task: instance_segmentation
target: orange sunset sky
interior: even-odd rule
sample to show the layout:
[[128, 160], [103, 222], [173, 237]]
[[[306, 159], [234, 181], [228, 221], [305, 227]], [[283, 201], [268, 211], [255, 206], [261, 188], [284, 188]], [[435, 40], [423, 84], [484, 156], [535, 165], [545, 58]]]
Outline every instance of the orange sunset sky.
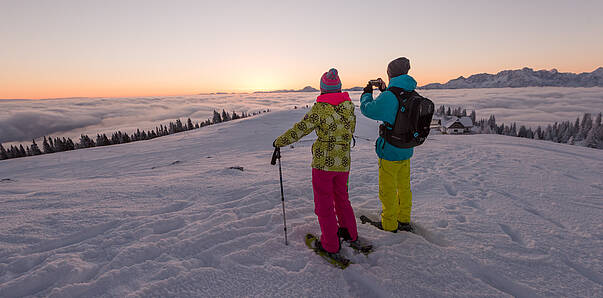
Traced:
[[223, 91], [230, 92], [301, 88], [307, 85], [317, 87], [320, 76], [331, 67], [338, 68], [344, 88], [364, 85], [368, 79], [386, 77], [385, 70], [389, 61], [400, 56], [411, 58], [411, 73], [421, 86], [433, 82], [444, 82], [462, 75], [530, 67], [536, 69], [557, 69], [562, 72], [590, 72], [603, 65], [603, 17], [603, 1], [382, 1], [376, 2], [354, 1], [27, 1], [2, 1], [0, 6], [0, 99], [25, 98], [159, 96]]

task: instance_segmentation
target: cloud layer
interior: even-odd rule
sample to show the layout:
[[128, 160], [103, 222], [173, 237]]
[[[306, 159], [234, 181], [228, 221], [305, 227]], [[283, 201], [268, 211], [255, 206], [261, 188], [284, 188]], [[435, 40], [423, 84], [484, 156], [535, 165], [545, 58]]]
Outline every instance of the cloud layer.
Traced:
[[[46, 136], [55, 136], [77, 138], [81, 134], [109, 133], [119, 130], [131, 132], [137, 129], [151, 129], [160, 124], [164, 124], [179, 118], [185, 119], [190, 117], [194, 121], [202, 121], [210, 117], [214, 109], [241, 112], [252, 112], [265, 109], [280, 110], [313, 103], [317, 93], [283, 93], [279, 94], [221, 94], [168, 97], [120, 98], [79, 98], [36, 100], [0, 100], [0, 143], [26, 142]], [[486, 118], [491, 114], [495, 114], [498, 122], [515, 122], [529, 126], [546, 125], [556, 121], [573, 120], [586, 112], [597, 113], [603, 111], [603, 88], [580, 88], [534, 87], [528, 88], [473, 89], [441, 90], [421, 90], [421, 94], [433, 100], [436, 105], [462, 106], [470, 110], [475, 108], [478, 118]], [[350, 92], [352, 99], [358, 106], [361, 92]]]
[[173, 97], [115, 98], [78, 98], [35, 100], [0, 100], [0, 142], [4, 143], [17, 142], [28, 142], [48, 135], [75, 138], [82, 134], [95, 135], [99, 133], [110, 133], [118, 130], [130, 132], [140, 129], [151, 129], [179, 118], [185, 119], [190, 117], [193, 121], [202, 121], [212, 116], [214, 109], [249, 113], [270, 108], [274, 110], [291, 108], [312, 103], [317, 94], [297, 93], [295, 95], [285, 94], [227, 94], [197, 95]]

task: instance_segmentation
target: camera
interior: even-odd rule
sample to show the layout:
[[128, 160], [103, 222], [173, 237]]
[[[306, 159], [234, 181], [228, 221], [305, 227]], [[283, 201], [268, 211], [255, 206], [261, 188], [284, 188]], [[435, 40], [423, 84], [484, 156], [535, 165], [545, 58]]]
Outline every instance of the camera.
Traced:
[[380, 90], [385, 90], [387, 87], [384, 81], [380, 78], [376, 79], [374, 79], [369, 81], [369, 84], [372, 86], [376, 87]]

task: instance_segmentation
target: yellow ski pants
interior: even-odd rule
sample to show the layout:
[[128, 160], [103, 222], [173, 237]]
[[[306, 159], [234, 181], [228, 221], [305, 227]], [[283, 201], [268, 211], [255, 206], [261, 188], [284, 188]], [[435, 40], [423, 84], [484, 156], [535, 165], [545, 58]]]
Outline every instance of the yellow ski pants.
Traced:
[[381, 219], [384, 230], [393, 231], [397, 229], [398, 225], [398, 221], [404, 223], [409, 223], [412, 203], [412, 195], [410, 185], [410, 159], [401, 161], [390, 161], [383, 159], [379, 159], [379, 198], [382, 204], [382, 208]]

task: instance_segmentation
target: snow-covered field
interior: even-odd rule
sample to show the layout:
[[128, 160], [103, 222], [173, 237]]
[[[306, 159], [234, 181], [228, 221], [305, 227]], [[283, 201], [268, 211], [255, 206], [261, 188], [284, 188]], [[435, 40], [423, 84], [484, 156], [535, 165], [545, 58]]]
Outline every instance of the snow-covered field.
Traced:
[[[42, 296], [59, 297], [361, 297], [516, 296], [603, 297], [603, 150], [495, 135], [450, 136], [434, 135], [415, 152], [412, 162], [413, 219], [419, 227], [419, 235], [404, 233], [391, 234], [359, 223], [359, 234], [375, 244], [376, 250], [367, 257], [355, 254], [345, 246], [343, 252], [355, 263], [344, 270], [336, 269], [306, 248], [302, 240], [306, 232], [320, 233], [314, 210], [310, 177], [310, 148], [314, 135], [307, 136], [293, 148], [283, 148], [282, 159], [289, 242], [285, 247], [278, 173], [278, 167], [269, 165], [272, 140], [304, 115], [306, 109], [274, 112], [147, 141], [0, 161], [0, 297]], [[377, 219], [379, 213], [377, 163], [373, 148], [377, 123], [358, 114], [357, 144], [352, 153], [350, 196], [356, 215], [365, 214]], [[243, 172], [229, 167], [244, 167]]]

